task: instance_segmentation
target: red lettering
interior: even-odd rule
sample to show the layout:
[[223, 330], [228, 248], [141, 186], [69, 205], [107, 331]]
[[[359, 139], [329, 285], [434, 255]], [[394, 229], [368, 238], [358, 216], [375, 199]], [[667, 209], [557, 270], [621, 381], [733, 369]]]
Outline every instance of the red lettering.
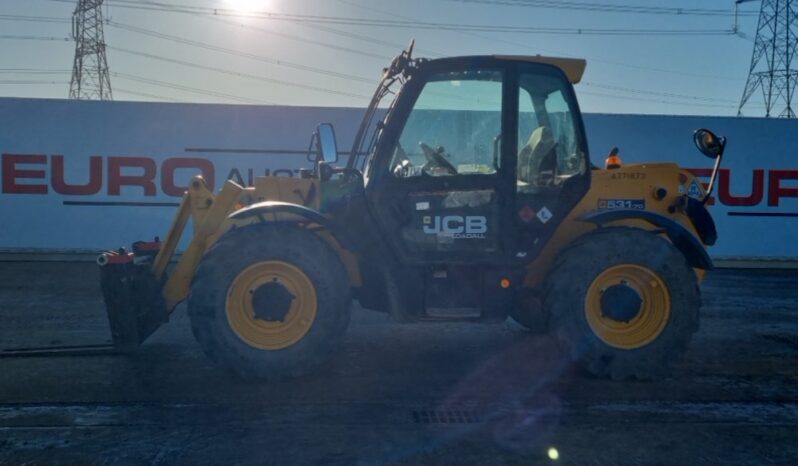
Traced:
[[[143, 188], [144, 196], [156, 196], [156, 186], [153, 181], [157, 171], [155, 161], [149, 158], [137, 157], [108, 157], [108, 195], [120, 195], [122, 186], [137, 186]], [[122, 175], [122, 168], [138, 168], [143, 170], [143, 174], [134, 176], [128, 175]]]
[[2, 154], [2, 189], [3, 193], [14, 194], [47, 194], [48, 190], [47, 185], [39, 184], [17, 184], [18, 179], [45, 179], [45, 170], [31, 170], [17, 169], [17, 164], [30, 164], [45, 165], [47, 161], [46, 155]]
[[211, 190], [213, 190], [215, 178], [215, 173], [213, 164], [209, 161], [205, 159], [193, 158], [171, 158], [163, 162], [161, 169], [161, 186], [162, 190], [166, 195], [173, 196], [182, 196], [188, 188], [187, 186], [176, 186], [174, 182], [174, 172], [178, 169], [199, 169], [207, 184]]
[[98, 156], [93, 156], [89, 158], [89, 179], [86, 184], [80, 185], [67, 184], [65, 180], [64, 169], [64, 155], [53, 155], [51, 158], [51, 182], [54, 192], [65, 195], [92, 195], [98, 193], [102, 187], [102, 158]]
[[731, 194], [730, 169], [721, 169], [719, 173], [718, 190], [718, 195], [721, 203], [730, 206], [754, 206], [759, 204], [762, 200], [764, 196], [764, 188], [765, 172], [762, 168], [753, 170], [753, 174], [751, 194], [747, 196], [735, 196]]
[[785, 197], [798, 197], [798, 187], [781, 187], [781, 180], [798, 180], [798, 170], [773, 170], [769, 172], [768, 205], [771, 206], [778, 206], [780, 198]]

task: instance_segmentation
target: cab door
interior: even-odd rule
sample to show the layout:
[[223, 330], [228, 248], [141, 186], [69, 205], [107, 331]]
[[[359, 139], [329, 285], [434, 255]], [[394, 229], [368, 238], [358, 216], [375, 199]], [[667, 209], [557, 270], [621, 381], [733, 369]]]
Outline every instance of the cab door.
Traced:
[[519, 250], [524, 251], [529, 259], [533, 258], [547, 242], [556, 229], [588, 191], [590, 184], [590, 166], [586, 141], [581, 116], [572, 87], [561, 70], [548, 65], [531, 63], [517, 63], [514, 83], [518, 100], [517, 111], [517, 139], [511, 144], [516, 155], [514, 188], [515, 192], [516, 230]]
[[512, 205], [515, 183], [505, 168], [508, 164], [503, 138], [507, 136], [505, 128], [510, 127], [514, 137], [516, 128], [508, 124], [507, 102], [507, 68], [500, 60], [483, 59], [482, 61], [446, 62], [425, 69], [412, 77], [397, 99], [396, 107], [387, 120], [384, 133], [377, 145], [376, 162], [369, 173], [372, 180], [367, 187], [372, 211], [386, 240], [403, 263], [500, 263], [509, 249], [504, 231], [514, 222]]

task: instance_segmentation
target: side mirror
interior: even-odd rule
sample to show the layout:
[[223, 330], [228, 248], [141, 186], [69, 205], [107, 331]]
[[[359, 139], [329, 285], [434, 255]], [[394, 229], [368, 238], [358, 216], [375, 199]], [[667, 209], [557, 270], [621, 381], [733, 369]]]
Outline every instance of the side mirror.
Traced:
[[329, 123], [319, 124], [313, 136], [313, 140], [316, 150], [317, 157], [314, 161], [318, 161], [328, 163], [333, 163], [338, 161], [338, 154], [336, 138], [333, 126]]
[[725, 144], [725, 138], [719, 138], [709, 130], [704, 128], [694, 131], [694, 141], [699, 151], [706, 156], [714, 160], [722, 154]]
[[706, 190], [706, 194], [702, 201], [705, 205], [710, 198], [713, 191], [726, 143], [726, 138], [717, 136], [709, 130], [704, 128], [694, 131], [694, 141], [699, 151], [706, 156], [715, 160], [714, 166], [709, 183]]

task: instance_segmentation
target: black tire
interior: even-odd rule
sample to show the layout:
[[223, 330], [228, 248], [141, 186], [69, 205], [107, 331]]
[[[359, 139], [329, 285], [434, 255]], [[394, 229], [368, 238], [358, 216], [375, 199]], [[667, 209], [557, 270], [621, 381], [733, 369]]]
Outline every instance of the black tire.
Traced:
[[[207, 356], [218, 363], [231, 369], [242, 378], [274, 380], [301, 375], [326, 361], [342, 341], [349, 323], [351, 298], [347, 272], [333, 250], [313, 233], [295, 226], [274, 224], [257, 224], [233, 229], [217, 241], [205, 255], [194, 278], [188, 303], [188, 310], [194, 335]], [[315, 288], [317, 311], [311, 326], [300, 340], [290, 346], [280, 349], [270, 350], [253, 347], [237, 335], [228, 321], [226, 307], [227, 293], [238, 274], [250, 266], [263, 261], [280, 261], [298, 268], [309, 278]]]
[[[549, 316], [550, 330], [570, 357], [593, 375], [619, 380], [632, 378], [651, 379], [662, 375], [669, 364], [683, 353], [699, 325], [700, 294], [696, 275], [681, 252], [665, 239], [641, 229], [622, 227], [600, 229], [576, 241], [558, 258], [545, 283], [544, 308]], [[587, 295], [594, 280], [611, 267], [626, 264], [643, 267], [655, 273], [664, 283], [670, 298], [670, 313], [662, 330], [654, 339], [643, 346], [630, 349], [612, 346], [599, 337], [588, 322], [586, 306]]]

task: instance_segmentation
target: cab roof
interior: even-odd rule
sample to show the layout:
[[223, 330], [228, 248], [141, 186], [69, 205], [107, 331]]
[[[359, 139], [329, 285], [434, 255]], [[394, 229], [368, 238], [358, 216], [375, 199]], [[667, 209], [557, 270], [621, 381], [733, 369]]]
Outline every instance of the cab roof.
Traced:
[[520, 61], [553, 65], [561, 69], [572, 84], [580, 82], [586, 67], [586, 60], [582, 59], [568, 58], [552, 57], [537, 55], [494, 55], [495, 58], [501, 60]]
[[537, 55], [476, 55], [472, 56], [457, 56], [429, 59], [419, 59], [423, 62], [432, 64], [435, 63], [468, 62], [483, 60], [506, 61], [537, 63], [554, 66], [562, 70], [568, 80], [573, 84], [580, 82], [587, 64], [585, 59], [552, 57]]

